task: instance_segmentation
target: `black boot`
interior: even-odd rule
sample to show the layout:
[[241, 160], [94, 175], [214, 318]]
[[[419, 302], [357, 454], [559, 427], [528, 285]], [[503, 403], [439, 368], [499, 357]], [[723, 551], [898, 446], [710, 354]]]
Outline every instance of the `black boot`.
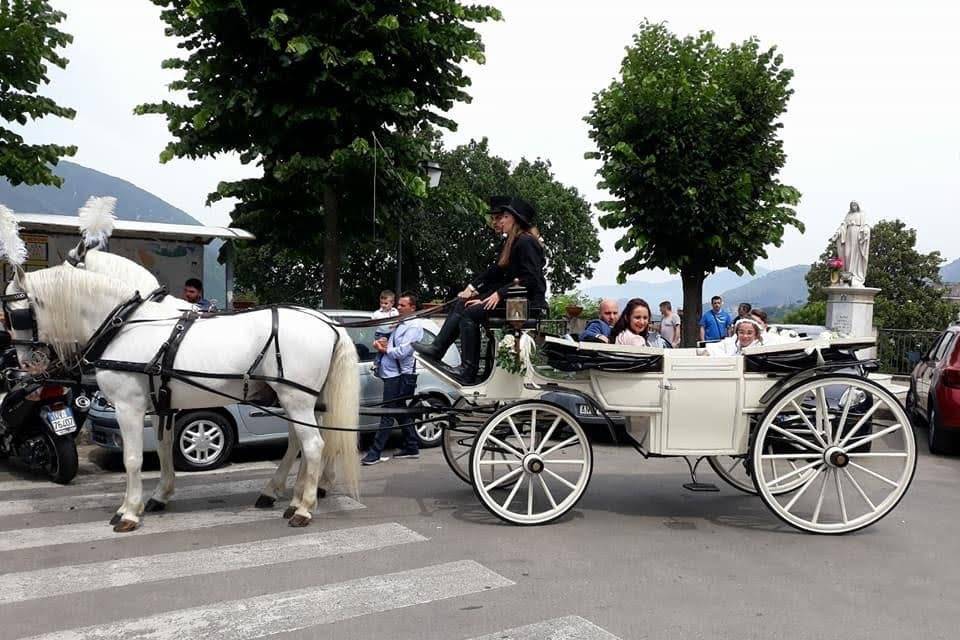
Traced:
[[456, 340], [460, 333], [460, 326], [462, 315], [459, 309], [455, 308], [451, 314], [447, 316], [437, 336], [430, 344], [419, 342], [413, 344], [414, 351], [437, 364], [441, 364], [444, 356], [449, 348]]
[[457, 376], [463, 385], [475, 385], [479, 367], [480, 337], [480, 329], [477, 322], [465, 317], [460, 324], [461, 364]]

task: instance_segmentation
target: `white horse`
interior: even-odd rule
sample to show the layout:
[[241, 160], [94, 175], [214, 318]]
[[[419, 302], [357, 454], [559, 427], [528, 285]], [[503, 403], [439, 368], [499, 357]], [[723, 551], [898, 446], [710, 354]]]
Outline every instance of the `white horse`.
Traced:
[[[83, 253], [83, 269], [130, 284], [144, 296], [160, 287], [160, 283], [152, 273], [140, 264], [122, 256], [92, 248]], [[160, 481], [145, 506], [145, 512], [162, 511], [175, 493], [175, 479], [173, 463], [173, 447], [174, 439], [172, 434], [163, 434], [158, 450], [161, 473]], [[300, 451], [300, 444], [293, 424], [289, 422], [288, 447], [275, 472], [262, 491], [255, 504], [261, 508], [269, 508], [284, 494], [288, 475]], [[335, 467], [325, 461], [318, 488], [318, 497], [324, 497], [333, 486], [335, 478]], [[168, 308], [172, 315], [192, 307], [191, 303], [168, 294], [158, 303]], [[305, 471], [305, 466], [301, 465], [300, 472]]]
[[[279, 351], [284, 355], [283, 379], [318, 391], [326, 413], [316, 414], [317, 396], [284, 383], [250, 383], [253, 393], [263, 384], [271, 386], [288, 417], [302, 424], [291, 424], [304, 455], [288, 513], [291, 526], [306, 526], [311, 519], [323, 466], [338, 463], [348, 492], [358, 495], [359, 469], [354, 433], [347, 431], [325, 431], [326, 443], [316, 425], [350, 429], [358, 423], [359, 395], [358, 362], [355, 347], [344, 329], [333, 326], [313, 310], [281, 308], [279, 312]], [[63, 265], [29, 273], [18, 269], [6, 293], [26, 293], [29, 299], [9, 302], [10, 309], [33, 307], [40, 341], [51, 345], [64, 363], [77, 359], [81, 347], [119, 304], [130, 299], [137, 289], [107, 276]], [[179, 370], [236, 374], [246, 372], [271, 335], [271, 311], [265, 309], [242, 314], [198, 320], [185, 335], [174, 365]], [[97, 369], [97, 386], [115, 406], [123, 440], [127, 490], [114, 531], [134, 531], [144, 508], [141, 477], [143, 420], [151, 406], [147, 375], [108, 369]], [[172, 320], [171, 304], [144, 302], [129, 319], [150, 321], [126, 324], [107, 347], [102, 356], [104, 360], [146, 363], [152, 360], [178, 320]], [[236, 396], [242, 395], [243, 380], [205, 378], [197, 380], [213, 393], [174, 379], [170, 383], [173, 408], [188, 409], [221, 406], [234, 402], [215, 392]], [[255, 372], [265, 376], [280, 376], [272, 346]], [[30, 331], [13, 331], [15, 339], [30, 339]]]

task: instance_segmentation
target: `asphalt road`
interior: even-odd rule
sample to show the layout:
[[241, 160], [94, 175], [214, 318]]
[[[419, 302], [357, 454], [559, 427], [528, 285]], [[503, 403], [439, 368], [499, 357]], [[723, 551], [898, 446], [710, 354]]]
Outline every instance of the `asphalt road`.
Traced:
[[[525, 528], [501, 524], [479, 505], [470, 488], [452, 475], [438, 450], [427, 451], [420, 460], [390, 461], [364, 470], [360, 502], [339, 495], [326, 498], [311, 527], [291, 530], [280, 516], [284, 504], [269, 512], [249, 508], [272, 466], [256, 456], [277, 456], [276, 450], [240, 454], [243, 460], [213, 474], [180, 474], [176, 497], [164, 515], [148, 514], [138, 533], [115, 535], [106, 524], [123, 491], [122, 476], [99, 451], [84, 449], [84, 469], [74, 485], [58, 488], [0, 462], [0, 639], [40, 636], [55, 638], [247, 638], [260, 637], [392, 640], [724, 638], [956, 639], [960, 611], [956, 548], [960, 533], [960, 458], [930, 457], [923, 444], [913, 487], [898, 508], [879, 524], [849, 536], [829, 537], [801, 534], [779, 523], [758, 499], [722, 486], [719, 493], [697, 494], [685, 491], [686, 469], [680, 460], [644, 460], [630, 449], [598, 445], [593, 479], [579, 506], [555, 525]], [[149, 471], [147, 488], [156, 483], [156, 472]], [[700, 479], [717, 481], [708, 469]]]

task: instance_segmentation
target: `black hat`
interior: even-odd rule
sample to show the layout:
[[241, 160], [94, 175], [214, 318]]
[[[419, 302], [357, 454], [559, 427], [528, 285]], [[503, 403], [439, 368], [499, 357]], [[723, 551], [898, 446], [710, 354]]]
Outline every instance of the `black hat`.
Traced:
[[489, 201], [491, 214], [504, 213], [509, 213], [514, 216], [521, 225], [525, 228], [529, 228], [533, 226], [536, 215], [536, 212], [532, 205], [519, 198], [507, 196], [492, 196]]

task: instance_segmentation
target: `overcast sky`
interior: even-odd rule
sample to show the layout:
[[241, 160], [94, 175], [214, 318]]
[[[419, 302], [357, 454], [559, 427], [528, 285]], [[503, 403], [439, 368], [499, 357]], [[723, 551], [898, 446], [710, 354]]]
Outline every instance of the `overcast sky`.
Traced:
[[[505, 21], [483, 26], [487, 65], [470, 67], [473, 101], [452, 111], [460, 130], [447, 136], [451, 144], [487, 136], [495, 153], [515, 162], [524, 156], [551, 159], [558, 179], [579, 189], [592, 203], [604, 197], [596, 188], [595, 163], [582, 158], [591, 147], [583, 117], [590, 109], [592, 93], [606, 86], [618, 71], [624, 49], [641, 20], [665, 21], [675, 33], [690, 34], [702, 29], [714, 30], [721, 45], [756, 35], [764, 45], [776, 44], [796, 77], [782, 132], [788, 159], [781, 178], [804, 194], [798, 211], [807, 233], [789, 232], [783, 248], [771, 248], [768, 269], [813, 262], [855, 198], [871, 220], [899, 217], [917, 229], [920, 250], [939, 250], [948, 260], [960, 257], [960, 108], [960, 58], [955, 37], [960, 27], [960, 4], [935, 0], [892, 2], [667, 1], [496, 0]], [[54, 70], [45, 94], [78, 111], [73, 122], [49, 118], [28, 128], [29, 142], [52, 141], [79, 145], [75, 162], [131, 181], [209, 224], [226, 225], [230, 206], [204, 207], [205, 196], [221, 181], [255, 174], [231, 157], [196, 162], [179, 160], [161, 166], [156, 158], [169, 137], [162, 117], [131, 115], [134, 104], [171, 97], [165, 87], [176, 75], [160, 70], [160, 61], [178, 51], [164, 35], [158, 8], [146, 0], [54, 0], [52, 4], [69, 14], [63, 29], [76, 38], [65, 54], [71, 61], [66, 71]], [[622, 255], [612, 250], [617, 231], [601, 231], [605, 250], [592, 284], [613, 283]], [[645, 273], [637, 278], [656, 280], [665, 276]]]

